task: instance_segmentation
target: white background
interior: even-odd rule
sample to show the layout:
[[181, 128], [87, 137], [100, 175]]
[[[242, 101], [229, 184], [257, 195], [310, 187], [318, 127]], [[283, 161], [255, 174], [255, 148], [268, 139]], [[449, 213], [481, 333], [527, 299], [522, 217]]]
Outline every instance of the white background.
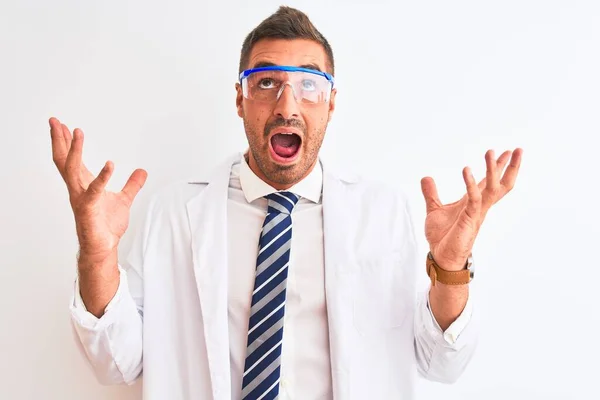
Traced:
[[[599, 399], [598, 302], [600, 216], [597, 156], [600, 131], [600, 2], [590, 0], [406, 1], [358, 3], [338, 0], [289, 2], [307, 13], [332, 44], [337, 62], [338, 106], [326, 138], [323, 155], [368, 176], [387, 181], [409, 193], [422, 245], [424, 208], [419, 182], [425, 174], [435, 177], [443, 202], [455, 201], [465, 191], [460, 169], [469, 164], [478, 179], [485, 175], [484, 153], [489, 147], [499, 152], [519, 146], [526, 150], [516, 189], [492, 209], [476, 243], [477, 278], [473, 286], [477, 312], [482, 316], [480, 349], [460, 381], [453, 386], [419, 382], [419, 399], [469, 400], [532, 399]], [[76, 347], [70, 330], [68, 308], [75, 271], [76, 238], [66, 189], [52, 162], [48, 118], [53, 115], [86, 133], [84, 159], [92, 171], [98, 171], [108, 158], [116, 163], [110, 189], [119, 190], [134, 168], [145, 167], [150, 176], [134, 207], [132, 225], [136, 224], [151, 192], [172, 180], [197, 176], [229, 154], [246, 148], [242, 122], [235, 113], [235, 88], [240, 46], [246, 34], [281, 4], [273, 1], [154, 1], [0, 1], [0, 183], [0, 399], [140, 399], [140, 384], [125, 388], [99, 387]]]

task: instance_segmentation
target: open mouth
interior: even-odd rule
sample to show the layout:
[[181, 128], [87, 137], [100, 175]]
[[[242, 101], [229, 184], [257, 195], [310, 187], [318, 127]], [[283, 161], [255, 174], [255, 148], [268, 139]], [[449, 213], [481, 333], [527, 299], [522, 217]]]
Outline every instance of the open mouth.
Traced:
[[302, 142], [300, 136], [292, 132], [283, 132], [275, 134], [271, 138], [271, 148], [273, 157], [276, 161], [284, 163], [293, 161], [298, 154]]

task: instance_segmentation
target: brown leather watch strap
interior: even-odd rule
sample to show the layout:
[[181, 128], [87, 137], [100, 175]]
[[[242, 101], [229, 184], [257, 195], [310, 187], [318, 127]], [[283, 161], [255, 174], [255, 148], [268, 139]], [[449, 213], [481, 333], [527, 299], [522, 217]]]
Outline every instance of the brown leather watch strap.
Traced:
[[467, 268], [457, 271], [450, 271], [442, 269], [435, 261], [429, 252], [427, 256], [426, 267], [427, 273], [431, 280], [431, 285], [435, 286], [437, 281], [447, 285], [461, 285], [468, 284], [471, 280], [470, 270]]

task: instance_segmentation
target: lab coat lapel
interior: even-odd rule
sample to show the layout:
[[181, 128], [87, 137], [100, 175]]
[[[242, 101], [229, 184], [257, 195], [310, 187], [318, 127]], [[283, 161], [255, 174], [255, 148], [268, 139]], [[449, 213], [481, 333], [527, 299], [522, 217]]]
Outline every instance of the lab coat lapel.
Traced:
[[235, 158], [233, 157], [218, 167], [208, 181], [191, 183], [208, 185], [197, 196], [188, 202], [187, 208], [191, 234], [193, 258], [193, 267], [196, 280], [201, 308], [208, 362], [214, 399], [219, 400], [229, 400], [231, 396], [230, 380], [229, 343], [227, 312], [227, 270], [227, 202], [230, 171]]
[[348, 239], [352, 234], [348, 232], [346, 222], [353, 219], [353, 210], [347, 205], [346, 196], [347, 187], [356, 181], [355, 177], [337, 175], [323, 164], [323, 206], [325, 271], [325, 283], [330, 341], [330, 353], [332, 376], [333, 396], [335, 400], [342, 400], [350, 398], [350, 382], [352, 363], [352, 353], [354, 338], [352, 326], [352, 282], [355, 277], [354, 270], [347, 267], [353, 264], [347, 261], [353, 256], [351, 245]]

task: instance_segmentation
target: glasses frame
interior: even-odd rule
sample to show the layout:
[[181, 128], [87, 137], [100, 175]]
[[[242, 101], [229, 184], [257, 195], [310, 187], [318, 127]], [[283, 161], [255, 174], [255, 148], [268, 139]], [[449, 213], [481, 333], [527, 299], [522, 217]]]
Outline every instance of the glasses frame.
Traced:
[[265, 66], [251, 69], [247, 69], [240, 73], [239, 78], [239, 82], [243, 87], [243, 80], [253, 73], [257, 72], [268, 71], [274, 71], [297, 72], [303, 72], [313, 74], [324, 77], [330, 82], [331, 86], [331, 90], [333, 90], [335, 82], [334, 78], [331, 74], [313, 69], [291, 66]]
[[331, 74], [313, 69], [291, 66], [267, 66], [245, 70], [239, 74], [239, 78], [240, 84], [243, 79], [248, 77], [251, 74], [255, 72], [268, 71], [275, 71], [298, 72], [304, 72], [322, 76], [332, 83], [332, 90], [334, 86], [334, 78]]

